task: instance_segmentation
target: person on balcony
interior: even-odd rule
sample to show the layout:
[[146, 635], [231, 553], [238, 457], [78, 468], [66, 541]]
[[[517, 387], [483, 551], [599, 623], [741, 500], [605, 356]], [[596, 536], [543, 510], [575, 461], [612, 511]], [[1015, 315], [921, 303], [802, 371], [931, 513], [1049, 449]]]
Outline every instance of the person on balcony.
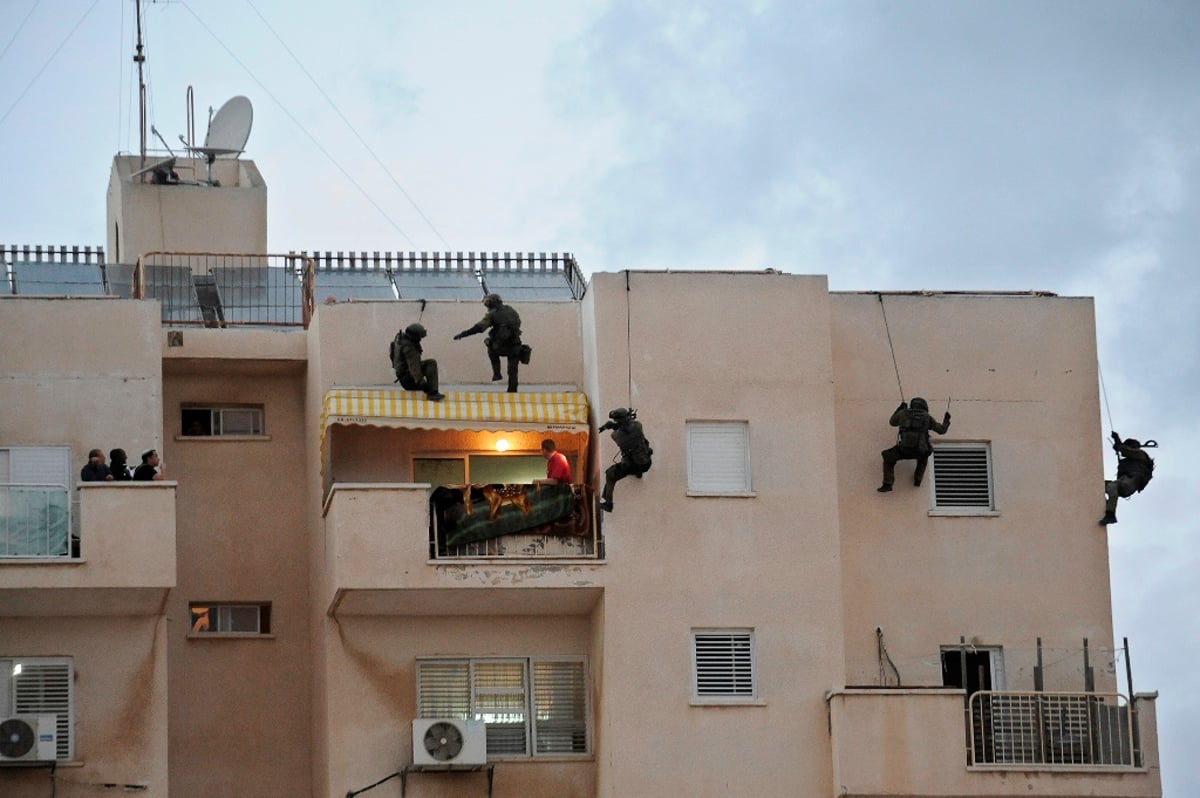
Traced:
[[941, 424], [930, 416], [927, 400], [915, 396], [910, 404], [902, 401], [889, 419], [889, 425], [899, 428], [895, 445], [881, 452], [883, 463], [883, 483], [877, 490], [881, 492], [892, 492], [895, 479], [895, 466], [898, 461], [912, 459], [917, 461], [913, 479], [914, 486], [921, 485], [932, 450], [929, 435], [929, 430], [945, 435], [949, 428], [951, 417], [947, 409]]
[[99, 481], [112, 481], [114, 478], [108, 466], [105, 462], [105, 456], [101, 449], [93, 449], [89, 452], [88, 461], [81, 470], [80, 476], [80, 480], [84, 482]]
[[533, 480], [533, 484], [542, 485], [572, 484], [571, 468], [567, 459], [561, 452], [557, 451], [555, 442], [550, 439], [544, 439], [541, 444], [541, 454], [546, 460], [546, 478]]
[[621, 458], [606, 470], [600, 509], [610, 513], [613, 509], [613, 493], [616, 483], [627, 476], [641, 477], [652, 465], [651, 457], [653, 452], [643, 432], [641, 423], [636, 420], [636, 411], [624, 408], [617, 408], [609, 413], [609, 421], [600, 427], [599, 432], [612, 429], [612, 438], [618, 445]]
[[518, 371], [520, 363], [529, 364], [532, 348], [521, 343], [521, 319], [516, 310], [504, 304], [499, 294], [489, 294], [482, 299], [487, 311], [481, 320], [471, 327], [455, 335], [454, 341], [489, 330], [485, 343], [492, 370], [492, 382], [503, 379], [500, 369], [500, 357], [507, 359], [507, 392], [518, 392]]
[[130, 481], [132, 478], [132, 472], [127, 463], [127, 454], [122, 448], [115, 448], [110, 451], [109, 458], [110, 464], [109, 466], [113, 481]]
[[1115, 513], [1119, 498], [1129, 498], [1136, 493], [1141, 492], [1153, 477], [1154, 461], [1143, 449], [1157, 446], [1156, 441], [1148, 440], [1144, 444], [1133, 438], [1122, 440], [1114, 430], [1111, 434], [1114, 450], [1118, 457], [1117, 479], [1105, 481], [1106, 507], [1105, 515], [1097, 522], [1102, 526], [1118, 523]]
[[398, 332], [391, 344], [390, 351], [393, 368], [396, 374], [396, 380], [406, 390], [423, 390], [430, 401], [439, 401], [445, 397], [439, 390], [438, 366], [436, 360], [422, 358], [423, 351], [421, 341], [428, 334], [422, 324], [410, 324], [403, 331]]
[[156, 449], [146, 449], [141, 456], [142, 463], [135, 470], [133, 476], [133, 481], [158, 481], [165, 480], [165, 475], [160, 469], [161, 461]]

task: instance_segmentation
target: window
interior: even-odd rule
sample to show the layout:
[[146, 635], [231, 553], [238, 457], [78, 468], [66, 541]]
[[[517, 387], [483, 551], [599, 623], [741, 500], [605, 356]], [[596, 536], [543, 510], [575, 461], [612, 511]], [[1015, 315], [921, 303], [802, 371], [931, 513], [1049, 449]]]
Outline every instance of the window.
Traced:
[[517, 454], [500, 455], [486, 454], [471, 454], [464, 457], [430, 458], [414, 458], [414, 482], [426, 482], [432, 485], [459, 485], [467, 483], [487, 484], [500, 483], [526, 484], [544, 477], [546, 472], [546, 460], [539, 454]]
[[190, 633], [194, 635], [215, 634], [244, 635], [269, 635], [271, 631], [270, 621], [271, 611], [271, 603], [254, 603], [244, 604], [201, 602], [194, 602], [189, 605], [191, 620]]
[[934, 508], [941, 509], [992, 512], [994, 505], [989, 445], [974, 443], [939, 443], [933, 448], [933, 468]]
[[694, 703], [755, 703], [757, 699], [756, 666], [752, 630], [736, 630], [708, 629], [692, 631], [694, 684], [693, 699]]
[[751, 476], [748, 425], [746, 421], [718, 422], [688, 421], [687, 426], [688, 494], [709, 495], [751, 495]]
[[0, 557], [64, 557], [69, 556], [70, 516], [71, 455], [69, 446], [30, 447], [0, 448]]
[[529, 658], [444, 659], [422, 659], [417, 662], [418, 715], [422, 718], [450, 718], [483, 720], [486, 725], [488, 756], [531, 756], [585, 754], [590, 752], [590, 710], [586, 659], [581, 657], [533, 657]]
[[242, 436], [262, 436], [264, 432], [264, 411], [262, 406], [183, 406], [181, 410], [181, 432], [182, 436], [201, 437]]
[[68, 657], [0, 657], [0, 719], [20, 715], [54, 715], [56, 719], [56, 759], [63, 762], [73, 759], [73, 730], [75, 725], [73, 709], [73, 660]]

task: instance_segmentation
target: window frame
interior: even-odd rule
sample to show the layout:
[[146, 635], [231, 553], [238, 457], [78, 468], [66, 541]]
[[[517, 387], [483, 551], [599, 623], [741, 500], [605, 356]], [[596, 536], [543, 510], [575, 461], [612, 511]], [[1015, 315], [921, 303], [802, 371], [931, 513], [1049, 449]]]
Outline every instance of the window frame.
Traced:
[[[272, 625], [272, 603], [268, 601], [248, 602], [218, 601], [211, 602], [199, 601], [188, 601], [189, 621], [187, 637], [191, 639], [236, 638], [242, 639], [273, 638]], [[255, 609], [256, 630], [221, 628], [224, 619], [231, 628], [234, 622], [233, 610]], [[207, 625], [202, 629], [198, 628], [204, 614], [209, 615]]]
[[[224, 440], [248, 439], [259, 440], [268, 438], [265, 420], [265, 405], [249, 403], [186, 403], [180, 405], [180, 424], [177, 440], [200, 440], [215, 439]], [[248, 412], [252, 414], [251, 432], [225, 432], [224, 414], [236, 412]], [[199, 434], [188, 434], [188, 425], [185, 421], [185, 415], [199, 413], [208, 411], [207, 431]], [[213, 432], [219, 428], [220, 432]]]
[[[9, 553], [12, 540], [7, 534], [15, 517], [11, 515], [0, 516], [0, 530], [6, 533], [0, 544], [0, 560], [9, 561], [24, 559], [68, 560], [77, 559], [77, 552], [73, 552], [73, 543], [77, 542], [78, 533], [77, 498], [72, 489], [78, 482], [78, 474], [72, 461], [72, 449], [69, 445], [53, 444], [49, 445], [0, 445], [0, 488], [11, 490], [23, 489], [40, 493], [43, 499], [45, 545], [42, 549], [21, 553]], [[56, 552], [51, 548], [52, 529], [65, 533], [62, 552]], [[5, 505], [13, 510], [21, 507], [23, 502], [16, 500]]]
[[[687, 476], [687, 496], [698, 497], [754, 497], [752, 462], [750, 447], [749, 420], [745, 419], [687, 419], [685, 425]], [[740, 484], [707, 482], [696, 470], [701, 463], [721, 467], [719, 462], [715, 464], [706, 462], [715, 455], [729, 458], [730, 462], [740, 459]], [[716, 439], [716, 435], [724, 433], [732, 428], [740, 430], [740, 443], [728, 444]], [[724, 444], [729, 446], [728, 451], [719, 451]], [[709, 440], [703, 440], [706, 433], [713, 437]]]
[[[714, 706], [761, 705], [765, 704], [759, 692], [759, 670], [755, 629], [748, 627], [698, 627], [690, 630], [691, 677], [691, 705], [696, 706]], [[737, 639], [744, 640], [747, 648], [744, 666], [748, 672], [750, 688], [748, 692], [706, 692], [702, 690], [702, 657], [699, 643], [706, 637], [711, 638], [726, 637], [732, 641]], [[741, 666], [736, 651], [726, 663], [716, 663], [735, 672]]]
[[[417, 657], [415, 671], [416, 717], [428, 719], [439, 718], [471, 719], [484, 721], [486, 730], [489, 726], [480, 707], [480, 697], [500, 697], [520, 694], [522, 702], [524, 742], [524, 753], [492, 751], [492, 734], [488, 735], [488, 760], [524, 761], [554, 759], [584, 759], [593, 756], [593, 722], [590, 675], [587, 655], [537, 655], [524, 657]], [[572, 694], [571, 699], [582, 707], [583, 717], [554, 721], [546, 717], [541, 720], [545, 734], [539, 733], [539, 700], [544, 694], [536, 674], [540, 666], [556, 664], [581, 668], [579, 694]], [[522, 670], [521, 688], [501, 687], [481, 687], [477, 681], [480, 671], [490, 665], [506, 665], [519, 664]], [[553, 745], [549, 734], [560, 731], [563, 722], [571, 726], [581, 727], [584, 738], [584, 751], [538, 750], [544, 743]], [[424, 666], [440, 666], [446, 669], [439, 675], [436, 685], [431, 681], [427, 692], [423, 687], [423, 675], [427, 673]], [[467, 704], [446, 712], [447, 702], [463, 701]], [[425, 708], [436, 696], [443, 699], [427, 712]], [[466, 685], [450, 685], [455, 678], [465, 678]], [[464, 668], [461, 674], [450, 672], [456, 667]]]
[[[940, 441], [932, 447], [931, 466], [929, 470], [930, 492], [930, 516], [996, 516], [1000, 514], [997, 505], [995, 491], [995, 465], [990, 441]], [[986, 473], [987, 505], [977, 504], [939, 504], [938, 491], [938, 472], [937, 461], [939, 453], [982, 451]], [[943, 474], [943, 482], [949, 478]]]

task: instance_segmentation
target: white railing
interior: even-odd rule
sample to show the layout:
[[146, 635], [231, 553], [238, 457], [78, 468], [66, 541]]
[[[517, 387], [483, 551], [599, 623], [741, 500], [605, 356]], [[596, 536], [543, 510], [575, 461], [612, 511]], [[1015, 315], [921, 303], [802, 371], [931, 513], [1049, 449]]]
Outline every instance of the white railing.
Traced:
[[45, 557], [70, 557], [71, 503], [67, 488], [61, 485], [0, 485], [0, 558]]
[[1124, 696], [1117, 693], [1073, 693], [980, 691], [970, 697], [968, 709], [971, 733], [970, 764], [974, 767], [1001, 769], [1025, 768], [1128, 769], [1140, 766], [1140, 754], [1136, 747], [1136, 717]]

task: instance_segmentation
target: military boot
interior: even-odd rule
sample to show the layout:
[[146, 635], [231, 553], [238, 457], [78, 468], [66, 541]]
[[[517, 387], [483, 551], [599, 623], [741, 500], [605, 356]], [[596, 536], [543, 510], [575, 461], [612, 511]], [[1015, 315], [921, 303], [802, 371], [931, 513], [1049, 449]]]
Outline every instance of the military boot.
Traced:
[[1105, 526], [1117, 523], [1117, 519], [1114, 512], [1106, 512], [1102, 519], [1099, 520], [1098, 525]]
[[892, 492], [893, 488], [892, 484], [888, 483], [883, 483], [876, 491], [883, 493], [888, 492]]

